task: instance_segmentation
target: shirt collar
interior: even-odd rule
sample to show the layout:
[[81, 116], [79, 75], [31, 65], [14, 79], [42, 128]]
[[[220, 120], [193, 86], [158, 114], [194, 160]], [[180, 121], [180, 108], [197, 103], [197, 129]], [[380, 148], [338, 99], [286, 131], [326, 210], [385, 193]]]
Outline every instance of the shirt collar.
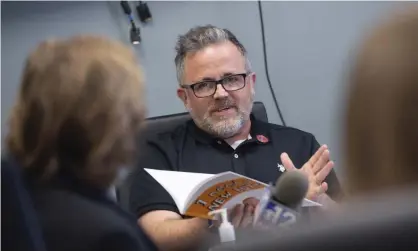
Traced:
[[[260, 144], [266, 144], [270, 142], [270, 131], [267, 123], [258, 120], [252, 115], [250, 115], [251, 127], [250, 134], [252, 138], [249, 140], [256, 142]], [[188, 121], [187, 127], [190, 133], [194, 139], [202, 143], [207, 144], [212, 144], [224, 139], [221, 139], [213, 136], [205, 131], [201, 129], [196, 125], [192, 119]]]

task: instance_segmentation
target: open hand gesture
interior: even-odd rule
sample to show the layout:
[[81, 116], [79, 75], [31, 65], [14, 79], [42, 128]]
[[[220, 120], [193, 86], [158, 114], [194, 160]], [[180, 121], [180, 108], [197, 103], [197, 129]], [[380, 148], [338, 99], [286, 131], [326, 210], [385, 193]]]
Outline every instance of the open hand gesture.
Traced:
[[330, 154], [327, 145], [322, 145], [312, 157], [300, 169], [296, 169], [296, 168], [287, 153], [282, 153], [280, 157], [283, 165], [286, 170], [296, 170], [300, 171], [305, 174], [309, 181], [309, 185], [308, 192], [306, 198], [312, 200], [317, 200], [318, 196], [326, 192], [328, 188], [328, 184], [324, 181], [327, 176], [330, 172], [334, 166], [334, 162], [330, 160]]

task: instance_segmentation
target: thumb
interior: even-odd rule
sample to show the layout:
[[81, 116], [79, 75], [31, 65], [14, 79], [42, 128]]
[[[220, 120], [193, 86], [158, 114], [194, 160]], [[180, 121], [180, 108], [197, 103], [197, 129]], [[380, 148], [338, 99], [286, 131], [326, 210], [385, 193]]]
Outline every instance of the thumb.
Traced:
[[321, 185], [321, 191], [322, 193], [326, 193], [328, 189], [328, 183], [327, 182], [323, 182]]
[[283, 165], [287, 171], [295, 170], [296, 169], [292, 161], [287, 153], [282, 153], [280, 157]]

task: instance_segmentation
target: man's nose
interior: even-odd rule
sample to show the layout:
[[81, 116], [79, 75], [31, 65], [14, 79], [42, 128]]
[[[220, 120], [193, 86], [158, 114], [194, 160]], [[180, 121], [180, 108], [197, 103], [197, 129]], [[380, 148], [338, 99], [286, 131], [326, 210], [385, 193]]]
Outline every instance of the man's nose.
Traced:
[[214, 94], [214, 98], [217, 99], [227, 97], [229, 94], [223, 87], [221, 84], [217, 84], [215, 93]]

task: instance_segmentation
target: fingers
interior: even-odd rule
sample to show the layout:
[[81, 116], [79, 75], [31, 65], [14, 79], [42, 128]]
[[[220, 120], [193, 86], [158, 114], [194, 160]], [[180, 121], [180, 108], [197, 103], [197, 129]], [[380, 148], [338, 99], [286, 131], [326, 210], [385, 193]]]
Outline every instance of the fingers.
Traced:
[[243, 199], [243, 204], [239, 204], [234, 207], [230, 210], [229, 211], [229, 217], [232, 224], [236, 227], [247, 227], [252, 226], [254, 217], [254, 213], [259, 201], [258, 199], [251, 197], [244, 200]]
[[255, 210], [259, 203], [259, 200], [253, 197], [250, 197], [243, 200], [243, 204], [245, 205], [244, 210], [244, 215], [242, 219], [241, 224], [240, 226], [245, 228], [246, 227], [252, 226], [253, 223]]
[[286, 170], [289, 171], [296, 169], [293, 163], [287, 153], [283, 153], [280, 155], [281, 161]]
[[251, 226], [253, 222], [254, 217], [254, 213], [255, 207], [251, 204], [246, 204], [244, 210], [244, 214], [242, 219], [241, 224], [240, 226], [244, 228], [247, 227]]
[[244, 215], [244, 207], [246, 207], [242, 204], [237, 204], [231, 211], [231, 223], [236, 227], [238, 227], [240, 225]]
[[321, 185], [317, 185], [313, 187], [309, 190], [307, 195], [306, 198], [315, 201], [317, 201], [318, 197], [323, 194], [327, 192], [328, 188], [328, 186], [327, 182], [322, 182]]
[[330, 157], [330, 153], [328, 149], [325, 149], [317, 161], [314, 165], [312, 170], [314, 174], [318, 173], [319, 171], [325, 167], [325, 166], [329, 161]]
[[315, 181], [319, 184], [325, 180], [325, 179], [328, 175], [334, 166], [334, 162], [333, 161], [329, 161], [315, 176]]
[[[314, 174], [315, 174], [321, 170], [326, 164], [329, 161], [330, 157], [330, 153], [329, 153], [327, 145], [322, 145], [308, 161], [304, 166], [308, 166], [313, 169], [312, 170]], [[296, 169], [292, 161], [287, 153], [282, 153], [280, 156], [283, 165], [287, 171], [293, 170]]]
[[328, 148], [327, 145], [322, 145], [309, 160], [308, 163], [312, 166], [316, 165], [315, 164], [319, 159], [325, 150]]
[[328, 189], [328, 185], [327, 182], [323, 182], [321, 185], [321, 189], [320, 193], [323, 194], [321, 193], [326, 193]]
[[246, 205], [248, 204], [253, 206], [254, 208], [258, 205], [259, 201], [258, 199], [253, 197], [248, 197], [250, 198], [247, 198], [243, 200], [243, 204]]

